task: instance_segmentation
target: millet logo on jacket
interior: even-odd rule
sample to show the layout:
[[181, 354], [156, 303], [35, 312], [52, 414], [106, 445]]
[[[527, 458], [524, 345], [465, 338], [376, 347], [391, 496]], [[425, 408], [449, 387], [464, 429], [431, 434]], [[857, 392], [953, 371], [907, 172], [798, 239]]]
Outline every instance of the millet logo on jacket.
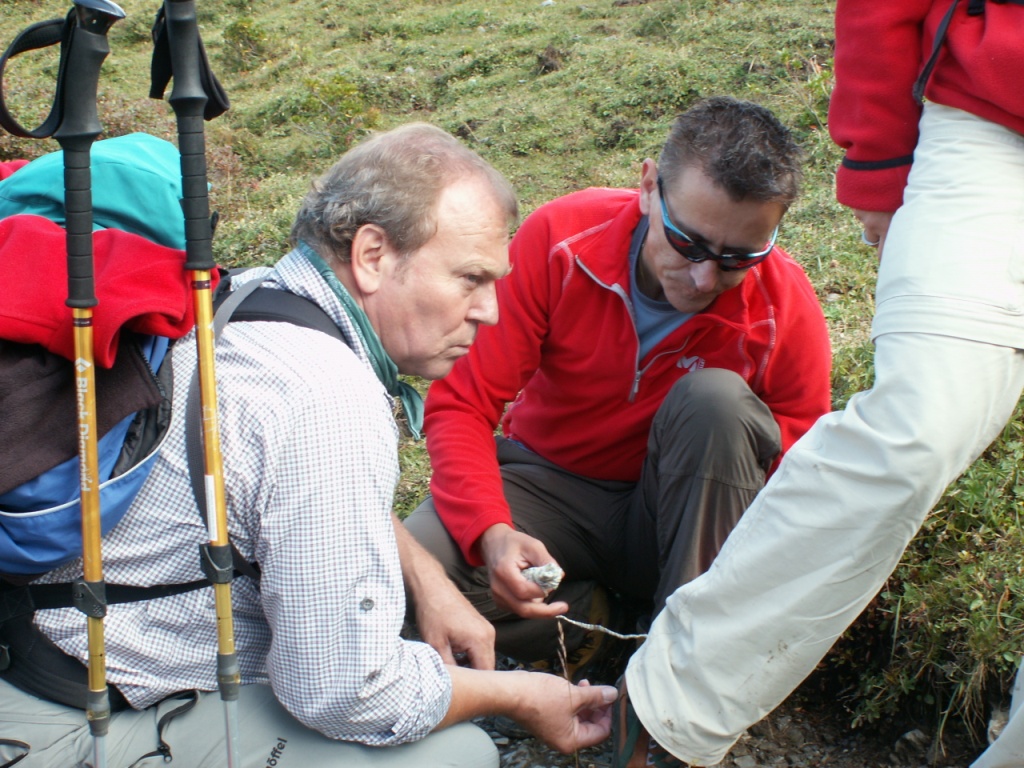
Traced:
[[699, 356], [681, 357], [676, 365], [680, 368], [684, 368], [691, 372], [705, 367], [705, 360]]

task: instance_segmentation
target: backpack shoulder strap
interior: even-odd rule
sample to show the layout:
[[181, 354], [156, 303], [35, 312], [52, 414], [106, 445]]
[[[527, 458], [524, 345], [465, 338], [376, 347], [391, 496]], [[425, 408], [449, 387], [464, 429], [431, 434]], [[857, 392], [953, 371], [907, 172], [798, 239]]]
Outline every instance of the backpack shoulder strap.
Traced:
[[[38, 609], [71, 607], [76, 604], [75, 590], [77, 583], [22, 585], [0, 582], [0, 677], [35, 695], [72, 706], [81, 706], [86, 688], [85, 667], [53, 645], [31, 620]], [[288, 322], [323, 332], [347, 344], [341, 331], [324, 311], [312, 301], [284, 291], [261, 287], [261, 280], [252, 280], [229, 292], [230, 273], [221, 280], [215, 299], [214, 335], [216, 340], [228, 322], [242, 320]], [[204, 475], [198, 370], [190, 383], [186, 405], [186, 443], [189, 472], [193, 490], [203, 521], [208, 522]], [[209, 586], [208, 578], [187, 583], [142, 587], [106, 584], [106, 603], [136, 602], [179, 594]], [[232, 543], [232, 565], [236, 575], [249, 576], [258, 587], [260, 579], [259, 566], [246, 560]], [[116, 710], [129, 706], [112, 686], [111, 705]]]
[[[247, 320], [288, 322], [323, 332], [343, 342], [348, 343], [341, 331], [324, 311], [312, 301], [284, 291], [262, 287], [259, 280], [249, 281], [233, 291], [226, 290], [230, 285], [228, 274], [220, 283], [226, 287], [214, 298], [218, 305], [214, 323], [215, 337], [219, 335], [228, 322]], [[74, 605], [74, 583], [15, 585], [0, 580], [0, 627], [12, 619], [33, 614], [35, 610], [70, 607]], [[204, 521], [208, 521], [205, 489], [199, 388], [196, 374], [190, 384], [186, 407], [186, 442], [189, 471], [193, 490]], [[142, 587], [112, 584], [106, 584], [107, 602], [111, 604], [141, 601], [179, 594], [208, 586], [209, 580], [203, 579], [188, 583]], [[259, 569], [257, 564], [248, 562], [231, 544], [235, 574], [248, 576], [259, 584]], [[0, 671], [6, 666], [0, 658]]]
[[[948, 27], [958, 4], [959, 0], [952, 0], [950, 7], [942, 19], [936, 31], [932, 50], [923, 68], [913, 86], [913, 96], [918, 103], [924, 103], [924, 93], [933, 70], [938, 60], [945, 38]], [[970, 0], [970, 7], [975, 7], [979, 4], [974, 0]]]
[[[261, 280], [252, 280], [233, 290], [229, 290], [231, 276], [245, 270], [233, 270], [221, 280], [215, 295], [214, 336], [216, 341], [228, 323], [234, 321], [256, 321], [287, 322], [322, 332], [348, 345], [348, 341], [329, 315], [313, 301], [286, 291], [263, 287]], [[202, 519], [208, 523], [208, 507], [204, 474], [201, 411], [197, 368], [190, 383], [186, 405], [186, 438], [187, 460], [192, 489]], [[259, 565], [246, 560], [231, 542], [232, 564], [236, 572], [249, 577], [259, 585]]]
[[341, 330], [324, 310], [319, 307], [315, 302], [290, 292], [263, 287], [257, 287], [245, 296], [229, 314], [227, 321], [260, 321], [285, 322], [323, 332], [342, 342], [348, 344]]

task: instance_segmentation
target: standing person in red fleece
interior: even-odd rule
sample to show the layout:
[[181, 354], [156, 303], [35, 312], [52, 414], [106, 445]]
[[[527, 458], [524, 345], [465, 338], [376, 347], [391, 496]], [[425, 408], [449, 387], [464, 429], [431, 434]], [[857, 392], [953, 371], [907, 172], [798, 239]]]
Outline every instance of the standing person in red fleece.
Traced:
[[[753, 103], [720, 97], [703, 101], [676, 119], [658, 161], [644, 160], [639, 189], [589, 189], [546, 203], [526, 220], [511, 243], [512, 274], [499, 283], [500, 324], [482, 330], [472, 350], [427, 396], [425, 428], [433, 471], [430, 497], [406, 521], [412, 534], [439, 558], [458, 587], [495, 627], [497, 650], [524, 662], [555, 658], [559, 646], [555, 615], [634, 631], [616, 594], [655, 614], [672, 591], [705, 571], [778, 458], [830, 406], [830, 352], [823, 314], [803, 269], [775, 243], [781, 219], [798, 194], [800, 150], [789, 133], [769, 111]], [[594, 631], [565, 627], [569, 671], [575, 674], [615, 644]], [[521, 570], [554, 562], [564, 569], [565, 579], [550, 599]]]
[[[865, 241], [880, 248], [881, 261], [876, 291], [874, 387], [853, 397], [844, 411], [823, 417], [791, 451], [741, 520], [709, 573], [674, 593], [627, 670], [625, 696], [619, 702], [617, 766], [643, 765], [648, 752], [665, 765], [718, 763], [741, 733], [782, 701], [812, 669], [883, 584], [926, 515], [945, 489], [994, 439], [1012, 414], [1024, 385], [1024, 93], [1019, 81], [1024, 54], [1024, 5], [1018, 0], [905, 0], [880, 4], [873, 0], [837, 0], [835, 86], [830, 109], [830, 134], [847, 152], [837, 177], [838, 197], [862, 222]], [[1018, 768], [1024, 764], [1024, 716], [1020, 676], [1008, 726], [973, 768]]]

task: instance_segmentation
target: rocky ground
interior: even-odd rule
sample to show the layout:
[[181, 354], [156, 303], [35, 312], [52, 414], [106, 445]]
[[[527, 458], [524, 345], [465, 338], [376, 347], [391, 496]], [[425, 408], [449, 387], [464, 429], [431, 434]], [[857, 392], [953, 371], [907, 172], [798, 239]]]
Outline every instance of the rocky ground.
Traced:
[[[720, 765], [720, 768], [926, 768], [966, 768], [981, 750], [962, 736], [946, 733], [941, 750], [936, 748], [932, 736], [924, 728], [912, 729], [895, 738], [881, 730], [851, 730], [848, 725], [849, 717], [837, 708], [829, 708], [796, 695], [747, 732]], [[578, 755], [562, 755], [547, 748], [536, 740], [501, 723], [483, 719], [478, 723], [490, 732], [499, 748], [502, 768], [608, 768], [611, 764], [611, 741], [580, 751]]]
[[[850, 728], [851, 714], [812, 683], [801, 689], [744, 734], [722, 762], [713, 768], [967, 768], [986, 747], [955, 728], [947, 728], [939, 739], [927, 724], [898, 727], [889, 722], [858, 729]], [[500, 753], [500, 768], [611, 768], [613, 755], [611, 738], [600, 744], [567, 756], [552, 750], [509, 719], [483, 717], [474, 721], [490, 734]], [[609, 677], [599, 676], [599, 682], [611, 682], [621, 675], [627, 658], [617, 660], [624, 666], [608, 670]], [[498, 669], [523, 668], [510, 659], [498, 656]], [[989, 722], [989, 729], [997, 734], [1005, 723], [997, 714], [997, 723]], [[407, 637], [417, 638], [416, 630], [407, 626], [404, 631]]]

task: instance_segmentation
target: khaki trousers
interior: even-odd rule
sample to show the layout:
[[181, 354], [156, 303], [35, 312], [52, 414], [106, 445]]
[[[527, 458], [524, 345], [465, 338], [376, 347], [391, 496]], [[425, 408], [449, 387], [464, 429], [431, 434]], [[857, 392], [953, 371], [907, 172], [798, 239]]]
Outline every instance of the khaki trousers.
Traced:
[[[394, 747], [376, 748], [332, 740], [300, 724], [279, 704], [268, 685], [246, 685], [241, 688], [238, 704], [240, 768], [409, 768], [416, 765], [443, 768], [498, 768], [498, 752], [485, 731], [467, 722], [432, 734], [418, 742]], [[156, 768], [171, 764], [185, 768], [223, 768], [227, 764], [224, 707], [218, 692], [201, 693], [194, 708], [170, 721], [161, 735], [170, 749], [168, 761], [154, 751], [158, 744], [158, 720], [182, 702], [171, 699], [142, 711], [126, 710], [113, 713], [106, 742], [108, 768]], [[0, 680], [0, 768], [80, 768], [93, 760], [93, 742], [84, 711], [44, 701]]]

